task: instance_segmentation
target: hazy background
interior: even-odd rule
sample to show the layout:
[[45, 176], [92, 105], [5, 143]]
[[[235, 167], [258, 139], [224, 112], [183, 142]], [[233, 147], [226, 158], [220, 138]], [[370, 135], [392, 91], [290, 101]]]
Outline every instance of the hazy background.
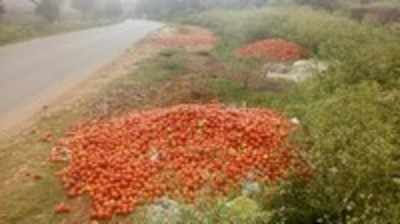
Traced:
[[0, 5], [3, 9], [3, 13], [2, 20], [6, 22], [26, 23], [35, 22], [39, 22], [45, 20], [56, 20], [60, 21], [71, 20], [78, 20], [85, 18], [97, 16], [100, 17], [117, 17], [124, 16], [128, 14], [132, 14], [136, 1], [137, 0], [33, 0], [0, 0]]
[[398, 7], [394, 12], [393, 7], [399, 5], [400, 0], [297, 0], [0, 0], [0, 20], [4, 22], [21, 23], [50, 22], [52, 23], [57, 22], [108, 19], [119, 19], [129, 17], [151, 18], [156, 19], [172, 17], [196, 13], [213, 8], [238, 9], [266, 6], [266, 5], [289, 4], [308, 5], [317, 8], [328, 10], [334, 10], [343, 9], [357, 17], [363, 16], [365, 14], [378, 14], [379, 17], [400, 17]]
[[129, 18], [149, 19], [162, 21], [179, 19], [213, 9], [238, 10], [262, 8], [270, 8], [276, 6], [300, 7], [304, 6], [354, 19], [360, 22], [369, 21], [380, 24], [391, 24], [400, 22], [400, 0], [0, 0], [0, 45], [42, 36], [69, 31], [86, 29], [92, 27], [117, 23]]

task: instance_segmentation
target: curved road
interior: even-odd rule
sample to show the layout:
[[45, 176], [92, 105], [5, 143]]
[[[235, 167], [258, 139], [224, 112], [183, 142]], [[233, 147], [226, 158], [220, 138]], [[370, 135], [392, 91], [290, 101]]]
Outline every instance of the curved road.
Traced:
[[67, 81], [71, 84], [76, 84], [88, 78], [91, 73], [101, 66], [111, 61], [147, 34], [160, 28], [161, 24], [154, 22], [138, 20], [129, 20], [119, 24], [70, 33], [53, 36], [7, 46], [0, 48], [0, 131], [4, 130], [9, 126], [20, 121], [12, 121], [18, 113], [24, 116], [18, 116], [19, 120], [28, 118], [34, 110], [27, 110], [26, 107], [34, 105], [39, 107], [44, 105], [55, 99], [56, 96], [52, 96], [52, 90], [61, 88], [62, 84]]

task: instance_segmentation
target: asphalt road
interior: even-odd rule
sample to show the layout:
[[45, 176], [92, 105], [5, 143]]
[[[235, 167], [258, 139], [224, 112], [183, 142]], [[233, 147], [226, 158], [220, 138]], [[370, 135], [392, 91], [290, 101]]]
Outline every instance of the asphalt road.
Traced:
[[[30, 116], [36, 111], [31, 108], [43, 106], [55, 99], [58, 94], [53, 94], [53, 90], [60, 89], [67, 80], [69, 84], [77, 84], [82, 81], [88, 79], [91, 73], [101, 66], [110, 62], [139, 40], [149, 33], [161, 27], [163, 25], [154, 22], [138, 20], [129, 20], [119, 24], [59, 35], [37, 39], [31, 41], [0, 47], [0, 131], [6, 127]], [[16, 114], [21, 114], [24, 116], [16, 116]]]

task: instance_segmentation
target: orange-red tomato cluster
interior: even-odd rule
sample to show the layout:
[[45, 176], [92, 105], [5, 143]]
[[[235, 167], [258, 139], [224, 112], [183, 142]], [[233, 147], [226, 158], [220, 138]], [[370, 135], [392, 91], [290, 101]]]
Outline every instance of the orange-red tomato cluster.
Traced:
[[156, 43], [160, 44], [161, 46], [168, 47], [191, 47], [208, 46], [212, 46], [217, 42], [217, 38], [211, 33], [200, 33], [198, 34], [177, 34], [172, 36], [168, 36], [155, 38]]
[[245, 109], [231, 108], [216, 104], [207, 105], [180, 105], [168, 108], [155, 109], [144, 111], [137, 111], [125, 116], [109, 120], [94, 120], [74, 127], [57, 147], [69, 148], [71, 155], [69, 165], [59, 173], [64, 186], [72, 197], [84, 194], [88, 194], [92, 200], [92, 217], [96, 219], [107, 219], [116, 214], [127, 214], [133, 211], [137, 206], [164, 196], [179, 197], [192, 201], [197, 195], [206, 193], [217, 194], [225, 193], [245, 180], [264, 181], [274, 181], [285, 176], [289, 167], [293, 165], [294, 155], [287, 144], [287, 137], [293, 128], [290, 122], [278, 114], [267, 109]]
[[60, 204], [56, 205], [55, 210], [56, 213], [68, 213], [72, 210], [64, 203], [58, 203]]
[[264, 58], [268, 60], [280, 61], [285, 62], [298, 60], [306, 57], [308, 53], [306, 49], [299, 45], [298, 44], [281, 39], [267, 39], [265, 40], [259, 41], [246, 46], [242, 48], [238, 49], [237, 54], [243, 57], [249, 57]]

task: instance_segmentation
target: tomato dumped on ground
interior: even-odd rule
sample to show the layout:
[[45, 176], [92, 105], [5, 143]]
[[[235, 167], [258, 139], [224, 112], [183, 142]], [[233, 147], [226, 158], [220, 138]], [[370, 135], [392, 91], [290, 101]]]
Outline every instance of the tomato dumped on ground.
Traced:
[[285, 176], [289, 167], [293, 165], [294, 155], [286, 143], [287, 137], [292, 129], [290, 122], [278, 114], [266, 109], [239, 109], [213, 104], [209, 105], [182, 105], [166, 108], [135, 112], [126, 116], [109, 120], [97, 120], [78, 125], [60, 143], [58, 147], [68, 148], [71, 154], [70, 164], [60, 173], [62, 181], [70, 196], [76, 196], [88, 193], [92, 201], [92, 217], [98, 219], [109, 219], [115, 214], [128, 214], [138, 206], [164, 196], [182, 198], [192, 201], [200, 194], [223, 194], [238, 186], [244, 181], [274, 181]]
[[201, 33], [195, 34], [178, 34], [170, 36], [161, 37], [155, 38], [156, 43], [157, 43], [165, 47], [190, 47], [209, 46], [213, 46], [217, 42], [217, 38], [211, 33], [205, 32]]
[[237, 50], [238, 56], [246, 57], [250, 57], [263, 58], [269, 60], [280, 61], [284, 62], [289, 61], [293, 61], [301, 59], [307, 57], [307, 50], [299, 45], [298, 44], [281, 39], [268, 39], [260, 41], [251, 44]]
[[55, 210], [56, 213], [68, 213], [72, 210], [64, 203], [59, 203], [61, 204], [56, 205]]

